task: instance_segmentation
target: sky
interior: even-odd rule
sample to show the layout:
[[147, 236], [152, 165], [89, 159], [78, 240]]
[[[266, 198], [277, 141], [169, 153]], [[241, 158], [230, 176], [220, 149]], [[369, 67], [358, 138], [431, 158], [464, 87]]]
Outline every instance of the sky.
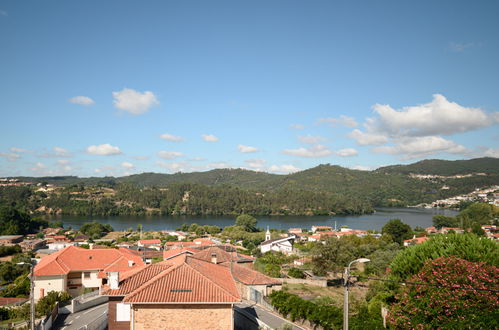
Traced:
[[120, 176], [146, 172], [167, 173], [205, 171], [217, 168], [241, 168], [280, 174], [291, 173], [327, 163], [360, 170], [372, 170], [381, 166], [412, 163], [425, 159], [469, 159], [479, 157], [499, 157], [499, 1], [298, 1], [292, 0], [214, 1], [113, 1], [38, 1], [0, 0], [0, 176]]

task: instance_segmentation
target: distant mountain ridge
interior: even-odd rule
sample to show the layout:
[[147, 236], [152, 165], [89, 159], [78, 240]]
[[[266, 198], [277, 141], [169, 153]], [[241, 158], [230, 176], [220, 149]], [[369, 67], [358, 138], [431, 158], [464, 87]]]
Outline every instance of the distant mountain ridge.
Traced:
[[338, 184], [346, 182], [352, 183], [372, 179], [378, 179], [387, 174], [397, 175], [422, 174], [448, 176], [463, 174], [483, 173], [490, 174], [499, 174], [499, 158], [486, 157], [467, 160], [448, 161], [434, 159], [421, 161], [407, 165], [395, 165], [383, 167], [372, 171], [363, 171], [350, 169], [335, 165], [323, 164], [309, 169], [286, 175], [273, 174], [242, 169], [216, 169], [204, 172], [176, 173], [172, 174], [154, 173], [145, 173], [119, 177], [96, 177], [82, 178], [74, 176], [34, 177], [14, 177], [20, 180], [32, 182], [44, 182], [61, 185], [74, 184], [116, 184], [122, 182], [131, 183], [141, 186], [163, 186], [178, 183], [195, 183], [209, 186], [232, 185], [244, 188], [259, 188], [272, 189], [292, 186], [299, 183], [309, 187], [314, 190], [312, 186], [323, 188], [331, 184]]

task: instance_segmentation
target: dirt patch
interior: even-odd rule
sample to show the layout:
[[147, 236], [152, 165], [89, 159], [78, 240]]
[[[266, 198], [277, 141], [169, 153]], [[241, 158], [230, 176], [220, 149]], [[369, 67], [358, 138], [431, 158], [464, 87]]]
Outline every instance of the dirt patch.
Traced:
[[[339, 286], [321, 287], [304, 284], [285, 284], [284, 287], [287, 292], [297, 295], [306, 300], [330, 299], [335, 306], [342, 307], [344, 296], [344, 286]], [[349, 298], [352, 305], [356, 302], [364, 301], [369, 288], [363, 282], [362, 286], [356, 285], [351, 286], [349, 290]]]

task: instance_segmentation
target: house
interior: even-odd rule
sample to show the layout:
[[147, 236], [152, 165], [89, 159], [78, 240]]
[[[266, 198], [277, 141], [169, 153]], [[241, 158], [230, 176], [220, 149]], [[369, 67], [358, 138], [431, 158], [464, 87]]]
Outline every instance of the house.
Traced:
[[111, 274], [109, 285], [104, 289], [102, 294], [109, 297], [108, 329], [193, 329], [197, 330], [210, 329], [233, 329], [233, 306], [241, 300], [236, 284], [229, 267], [198, 259], [183, 254], [169, 260], [146, 266], [130, 275]]
[[35, 300], [42, 298], [47, 293], [51, 291], [67, 292], [74, 296], [80, 295], [86, 289], [98, 290], [107, 280], [108, 272], [122, 272], [131, 270], [144, 264], [141, 258], [130, 253], [125, 249], [86, 249], [73, 246], [69, 246], [59, 251], [51, 254], [42, 258], [34, 269], [34, 294]]
[[439, 233], [439, 231], [436, 227], [432, 226], [425, 228], [425, 230], [427, 233], [428, 234], [434, 234]]
[[145, 247], [155, 249], [159, 251], [162, 247], [162, 244], [160, 239], [147, 239], [145, 240], [140, 240], [137, 242], [137, 246], [141, 247]]
[[266, 236], [266, 240], [260, 244], [260, 252], [265, 253], [271, 251], [281, 252], [287, 254], [292, 253], [293, 249], [293, 244], [296, 236], [292, 235], [284, 238], [271, 239], [270, 232], [267, 228]]
[[290, 228], [289, 230], [288, 228], [288, 233], [298, 235], [302, 233], [302, 229], [300, 228]]
[[453, 231], [458, 234], [462, 234], [464, 233], [464, 229], [459, 228], [447, 227], [443, 227], [440, 229], [440, 233], [442, 234], [446, 234], [450, 232], [451, 231]]
[[0, 245], [5, 245], [9, 246], [14, 245], [23, 241], [23, 239], [24, 239], [22, 235], [2, 235], [4, 236], [0, 236]]
[[293, 261], [294, 265], [298, 266], [302, 266], [306, 263], [308, 263], [312, 261], [313, 260], [309, 257], [302, 257], [304, 258], [300, 258]]
[[58, 251], [63, 249], [69, 246], [71, 246], [75, 245], [74, 243], [69, 240], [66, 236], [62, 235], [60, 235], [56, 236], [50, 237], [46, 239], [48, 249]]
[[19, 244], [24, 252], [33, 251], [43, 248], [46, 244], [46, 241], [41, 239], [35, 239], [33, 240], [25, 240]]
[[165, 233], [170, 236], [174, 236], [177, 237], [178, 241], [181, 241], [187, 238], [188, 236], [189, 235], [185, 233], [180, 231], [170, 231]]
[[130, 253], [140, 257], [146, 264], [148, 264], [152, 263], [153, 259], [156, 258], [162, 258], [163, 254], [163, 251], [156, 249], [158, 248], [154, 248], [143, 246], [144, 247], [136, 246], [132, 246], [127, 249], [126, 250]]
[[420, 237], [416, 237], [414, 234], [414, 236], [412, 239], [404, 240], [403, 246], [410, 246], [420, 244], [424, 242], [430, 238], [426, 236]]
[[187, 254], [192, 255], [197, 252], [199, 252], [199, 250], [191, 248], [174, 248], [176, 249], [172, 249], [163, 251], [163, 260], [166, 260], [171, 259], [183, 254]]
[[331, 231], [333, 228], [329, 226], [315, 226], [315, 225], [311, 227], [312, 232], [315, 233], [318, 231]]

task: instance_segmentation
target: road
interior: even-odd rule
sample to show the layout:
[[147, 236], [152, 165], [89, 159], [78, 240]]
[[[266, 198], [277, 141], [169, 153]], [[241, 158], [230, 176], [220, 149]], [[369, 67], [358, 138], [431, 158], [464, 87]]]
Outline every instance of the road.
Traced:
[[52, 329], [57, 330], [77, 330], [81, 328], [95, 320], [100, 316], [108, 311], [108, 302], [103, 304], [99, 305], [83, 311], [71, 314], [63, 315], [59, 315]]
[[235, 305], [235, 311], [243, 313], [246, 316], [253, 319], [255, 323], [257, 318], [259, 319], [269, 326], [274, 329], [280, 329], [286, 324], [291, 325], [293, 330], [303, 330], [304, 328], [299, 327], [287, 320], [258, 306], [247, 303], [242, 303]]

